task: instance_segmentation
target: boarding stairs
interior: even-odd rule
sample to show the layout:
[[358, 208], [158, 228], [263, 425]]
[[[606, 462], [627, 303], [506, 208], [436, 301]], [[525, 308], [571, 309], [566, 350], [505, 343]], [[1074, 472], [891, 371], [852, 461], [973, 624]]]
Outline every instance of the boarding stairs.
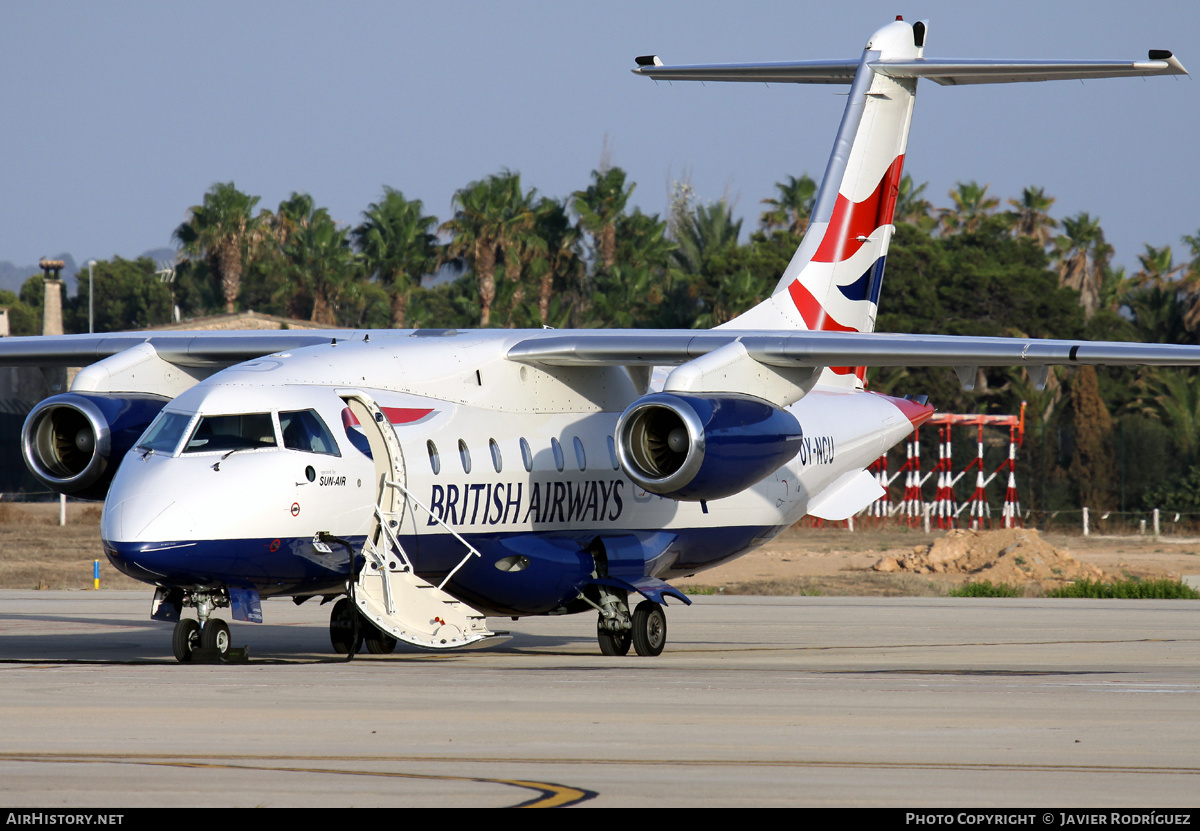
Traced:
[[370, 447], [375, 466], [376, 503], [370, 529], [361, 552], [365, 562], [352, 587], [351, 596], [360, 614], [378, 629], [400, 641], [427, 649], [444, 650], [460, 648], [498, 637], [487, 628], [484, 614], [444, 591], [445, 584], [472, 557], [480, 557], [479, 552], [448, 526], [444, 526], [468, 549], [465, 558], [436, 586], [419, 577], [398, 539], [398, 532], [407, 509], [415, 513], [418, 506], [440, 523], [440, 519], [409, 493], [405, 485], [405, 469], [400, 443], [390, 422], [372, 398], [358, 390], [343, 390], [339, 393], [361, 425]]

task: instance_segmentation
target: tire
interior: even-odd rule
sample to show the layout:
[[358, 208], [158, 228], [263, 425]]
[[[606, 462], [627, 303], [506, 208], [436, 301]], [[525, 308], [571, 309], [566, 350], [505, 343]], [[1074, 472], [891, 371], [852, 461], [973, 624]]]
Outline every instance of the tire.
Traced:
[[633, 617], [632, 639], [636, 653], [640, 656], [653, 657], [661, 654], [665, 646], [667, 634], [667, 627], [665, 613], [662, 606], [651, 601], [644, 601], [636, 607]]
[[624, 656], [628, 654], [632, 640], [630, 631], [617, 632], [602, 628], [603, 617], [597, 628], [597, 637], [602, 655], [610, 656]]
[[354, 640], [355, 635], [358, 613], [349, 598], [342, 598], [335, 603], [331, 612], [330, 623], [330, 638], [334, 651], [338, 654], [345, 655], [350, 653], [353, 646], [355, 653], [359, 652], [364, 641], [360, 630], [357, 645]]
[[207, 621], [200, 633], [200, 641], [201, 647], [207, 650], [214, 650], [222, 657], [228, 653], [231, 643], [231, 636], [229, 626], [224, 620], [214, 617]]
[[174, 656], [178, 662], [186, 663], [191, 661], [193, 650], [199, 646], [200, 638], [200, 626], [196, 620], [189, 618], [183, 618], [178, 621], [173, 630], [172, 645]]
[[368, 633], [364, 638], [364, 643], [367, 649], [370, 654], [392, 654], [396, 648], [397, 640], [393, 637], [380, 631], [373, 626], [367, 624], [368, 628], [374, 631]]

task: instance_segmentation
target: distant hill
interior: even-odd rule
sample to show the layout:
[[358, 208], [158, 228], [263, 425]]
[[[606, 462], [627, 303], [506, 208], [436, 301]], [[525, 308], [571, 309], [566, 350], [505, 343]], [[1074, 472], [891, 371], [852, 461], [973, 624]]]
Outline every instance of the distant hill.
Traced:
[[[40, 275], [41, 271], [36, 262], [30, 265], [16, 265], [9, 261], [0, 261], [0, 288], [18, 293], [29, 276]], [[77, 284], [76, 275], [79, 270], [86, 268], [86, 261], [79, 265], [69, 252], [46, 257], [64, 261], [65, 265], [62, 271], [62, 276], [66, 285], [66, 292], [69, 297], [75, 293]], [[165, 261], [174, 261], [177, 251], [172, 248], [160, 248], [147, 251], [137, 256], [150, 258], [157, 263]]]

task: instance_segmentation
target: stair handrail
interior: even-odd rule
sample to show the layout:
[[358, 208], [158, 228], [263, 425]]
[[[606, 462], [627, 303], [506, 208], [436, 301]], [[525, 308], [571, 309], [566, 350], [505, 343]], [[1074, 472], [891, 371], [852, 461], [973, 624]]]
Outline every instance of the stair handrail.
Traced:
[[[456, 572], [464, 566], [472, 556], [482, 558], [482, 554], [462, 536], [415, 496], [401, 483], [385, 478], [383, 484], [397, 489], [404, 495], [406, 499], [410, 500], [423, 510], [433, 520], [444, 528], [455, 538], [467, 548], [468, 552], [464, 557], [444, 578], [437, 588], [441, 591]], [[415, 511], [412, 511], [415, 527]]]

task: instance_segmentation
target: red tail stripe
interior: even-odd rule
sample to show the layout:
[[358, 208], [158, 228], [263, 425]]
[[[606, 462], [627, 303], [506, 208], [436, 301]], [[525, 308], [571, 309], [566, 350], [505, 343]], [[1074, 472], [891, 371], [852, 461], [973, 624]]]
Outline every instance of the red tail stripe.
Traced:
[[859, 330], [839, 323], [830, 316], [820, 303], [797, 279], [789, 285], [789, 292], [809, 331], [835, 331], [854, 332]]
[[867, 237], [878, 228], [892, 223], [905, 156], [900, 155], [892, 163], [871, 195], [860, 202], [852, 202], [840, 193], [837, 197], [829, 225], [813, 258], [813, 262], [840, 262], [854, 255], [863, 244], [857, 237]]
[[[433, 409], [409, 408], [394, 408], [384, 407], [380, 409], [391, 424], [406, 424], [420, 420], [433, 411]], [[359, 420], [347, 406], [341, 413], [343, 425], [345, 427], [361, 425]]]

